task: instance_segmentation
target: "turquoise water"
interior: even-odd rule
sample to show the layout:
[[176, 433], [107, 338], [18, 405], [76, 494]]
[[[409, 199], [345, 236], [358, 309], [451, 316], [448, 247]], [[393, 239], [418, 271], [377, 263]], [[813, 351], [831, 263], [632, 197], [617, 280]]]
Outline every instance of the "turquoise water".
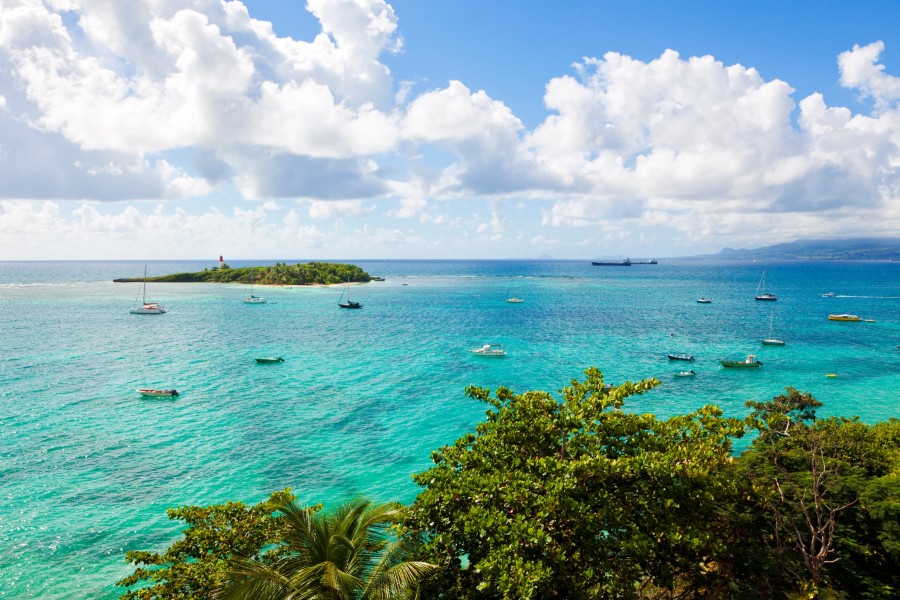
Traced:
[[[164, 513], [167, 506], [261, 500], [274, 490], [290, 487], [306, 502], [334, 502], [355, 494], [411, 502], [417, 491], [409, 476], [428, 467], [430, 452], [474, 428], [485, 408], [463, 396], [465, 385], [556, 390], [590, 366], [599, 366], [610, 383], [657, 376], [662, 386], [630, 402], [628, 409], [668, 416], [717, 402], [729, 415], [744, 416], [746, 399], [770, 399], [789, 385], [812, 393], [825, 404], [823, 414], [859, 415], [869, 422], [900, 416], [900, 263], [664, 264], [606, 268], [575, 261], [352, 261], [386, 280], [355, 287], [350, 291], [365, 307], [355, 312], [336, 307], [341, 288], [254, 288], [270, 302], [259, 306], [242, 304], [245, 286], [210, 284], [150, 284], [147, 298], [162, 302], [170, 312], [160, 316], [129, 315], [138, 285], [110, 283], [116, 277], [140, 277], [143, 262], [0, 263], [0, 598], [116, 598], [115, 580], [131, 572], [123, 557], [126, 549], [163, 549], [180, 534]], [[718, 365], [719, 358], [741, 358], [754, 352], [765, 365], [759, 370], [725, 370]], [[199, 270], [212, 264], [200, 262], [150, 262], [149, 274]], [[183, 395], [176, 399], [143, 399], [134, 392], [139, 387], [176, 387]], [[502, 359], [478, 358], [468, 350], [489, 342], [501, 342], [510, 354]], [[753, 296], [764, 266], [776, 303], [754, 302]], [[853, 312], [874, 323], [834, 323], [827, 314]], [[774, 336], [787, 340], [785, 347], [763, 347], [774, 309]], [[668, 352], [695, 354], [695, 363], [671, 363]], [[283, 364], [256, 365], [254, 356], [283, 355]], [[675, 379], [672, 374], [687, 367], [698, 372], [694, 379]], [[522, 305], [503, 302], [508, 291], [526, 300]], [[696, 304], [700, 295], [714, 299], [711, 305]]]

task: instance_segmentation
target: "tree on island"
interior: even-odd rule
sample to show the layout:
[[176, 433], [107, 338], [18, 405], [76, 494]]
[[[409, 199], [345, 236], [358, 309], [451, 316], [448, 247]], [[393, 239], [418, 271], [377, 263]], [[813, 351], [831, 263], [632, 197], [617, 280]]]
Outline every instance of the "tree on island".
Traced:
[[[148, 282], [208, 282], [249, 284], [252, 275], [254, 283], [260, 285], [332, 285], [350, 282], [371, 282], [371, 276], [359, 267], [355, 265], [336, 263], [311, 262], [292, 265], [277, 263], [271, 266], [231, 268], [227, 264], [198, 272], [173, 274], [147, 278]], [[142, 282], [143, 278], [125, 278], [113, 280], [117, 282]]]

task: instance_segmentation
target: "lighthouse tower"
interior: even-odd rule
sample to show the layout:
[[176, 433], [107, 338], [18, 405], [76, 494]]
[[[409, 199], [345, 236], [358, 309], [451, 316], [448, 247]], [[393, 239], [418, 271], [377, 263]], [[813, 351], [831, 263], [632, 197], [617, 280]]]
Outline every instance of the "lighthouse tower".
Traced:
[[219, 269], [222, 269], [224, 265], [224, 260], [222, 255], [220, 255], [219, 260]]

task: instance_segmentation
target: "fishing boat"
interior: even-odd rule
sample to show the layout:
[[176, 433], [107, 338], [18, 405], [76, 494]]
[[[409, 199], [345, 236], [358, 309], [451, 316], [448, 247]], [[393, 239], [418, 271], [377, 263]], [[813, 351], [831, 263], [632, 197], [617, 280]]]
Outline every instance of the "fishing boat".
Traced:
[[773, 308], [770, 320], [770, 327], [768, 337], [762, 340], [762, 345], [780, 346], [784, 346], [785, 344], [784, 340], [778, 339], [773, 337], [774, 314], [774, 310]]
[[834, 321], [840, 321], [857, 322], [862, 320], [858, 315], [850, 314], [830, 314], [828, 319]]
[[687, 354], [666, 354], [670, 360], [693, 361], [695, 360], [693, 355]]
[[501, 357], [506, 355], [506, 351], [503, 349], [501, 344], [491, 343], [493, 344], [485, 344], [480, 348], [473, 349], [470, 351], [478, 356], [491, 357]]
[[733, 368], [756, 368], [762, 366], [762, 362], [756, 359], [755, 355], [748, 355], [745, 360], [741, 361], [719, 360], [720, 364], [724, 367]]
[[687, 377], [692, 377], [696, 375], [695, 371], [692, 369], [688, 371], [684, 371], [674, 374], [674, 377], [680, 377], [678, 378]]
[[[156, 302], [148, 302], [146, 299], [146, 288], [147, 268], [145, 264], [144, 277], [141, 286], [130, 311], [131, 314], [139, 314], [143, 315], [154, 314], [162, 314], [166, 312], [163, 306]], [[140, 305], [138, 302], [138, 296], [142, 299]]]
[[760, 282], [758, 285], [755, 300], [760, 301], [776, 301], [777, 299], [775, 294], [766, 292], [766, 270], [764, 269]]
[[260, 364], [271, 364], [280, 363], [284, 362], [284, 358], [280, 357], [256, 357], [255, 361]]
[[593, 261], [592, 264], [594, 266], [631, 266], [632, 264], [629, 258], [624, 258], [623, 260], [616, 262], [602, 262]]
[[708, 299], [705, 298], [705, 297], [701, 297], [697, 299], [696, 302], [702, 304], [708, 304], [712, 302], [712, 300]]
[[162, 390], [158, 389], [138, 389], [137, 392], [145, 397], [176, 397], [180, 395], [175, 389]]
[[266, 302], [265, 298], [253, 295], [253, 269], [251, 269], [250, 274], [250, 291], [249, 295], [243, 298], [243, 302], [249, 304], [265, 304]]
[[[349, 286], [350, 280], [348, 276], [347, 284], [344, 290], [342, 290], [341, 298], [339, 300], [339, 307], [347, 309], [358, 309], [363, 307], [359, 302], [350, 300], [349, 290]], [[344, 293], [346, 292], [347, 296], [347, 300], [343, 302]]]

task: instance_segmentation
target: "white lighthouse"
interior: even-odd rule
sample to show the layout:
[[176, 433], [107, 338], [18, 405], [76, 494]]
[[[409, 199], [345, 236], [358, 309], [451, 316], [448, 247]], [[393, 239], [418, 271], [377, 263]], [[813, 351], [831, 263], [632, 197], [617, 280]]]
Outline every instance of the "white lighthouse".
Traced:
[[222, 269], [224, 266], [224, 260], [222, 255], [220, 255], [219, 260], [219, 269]]

